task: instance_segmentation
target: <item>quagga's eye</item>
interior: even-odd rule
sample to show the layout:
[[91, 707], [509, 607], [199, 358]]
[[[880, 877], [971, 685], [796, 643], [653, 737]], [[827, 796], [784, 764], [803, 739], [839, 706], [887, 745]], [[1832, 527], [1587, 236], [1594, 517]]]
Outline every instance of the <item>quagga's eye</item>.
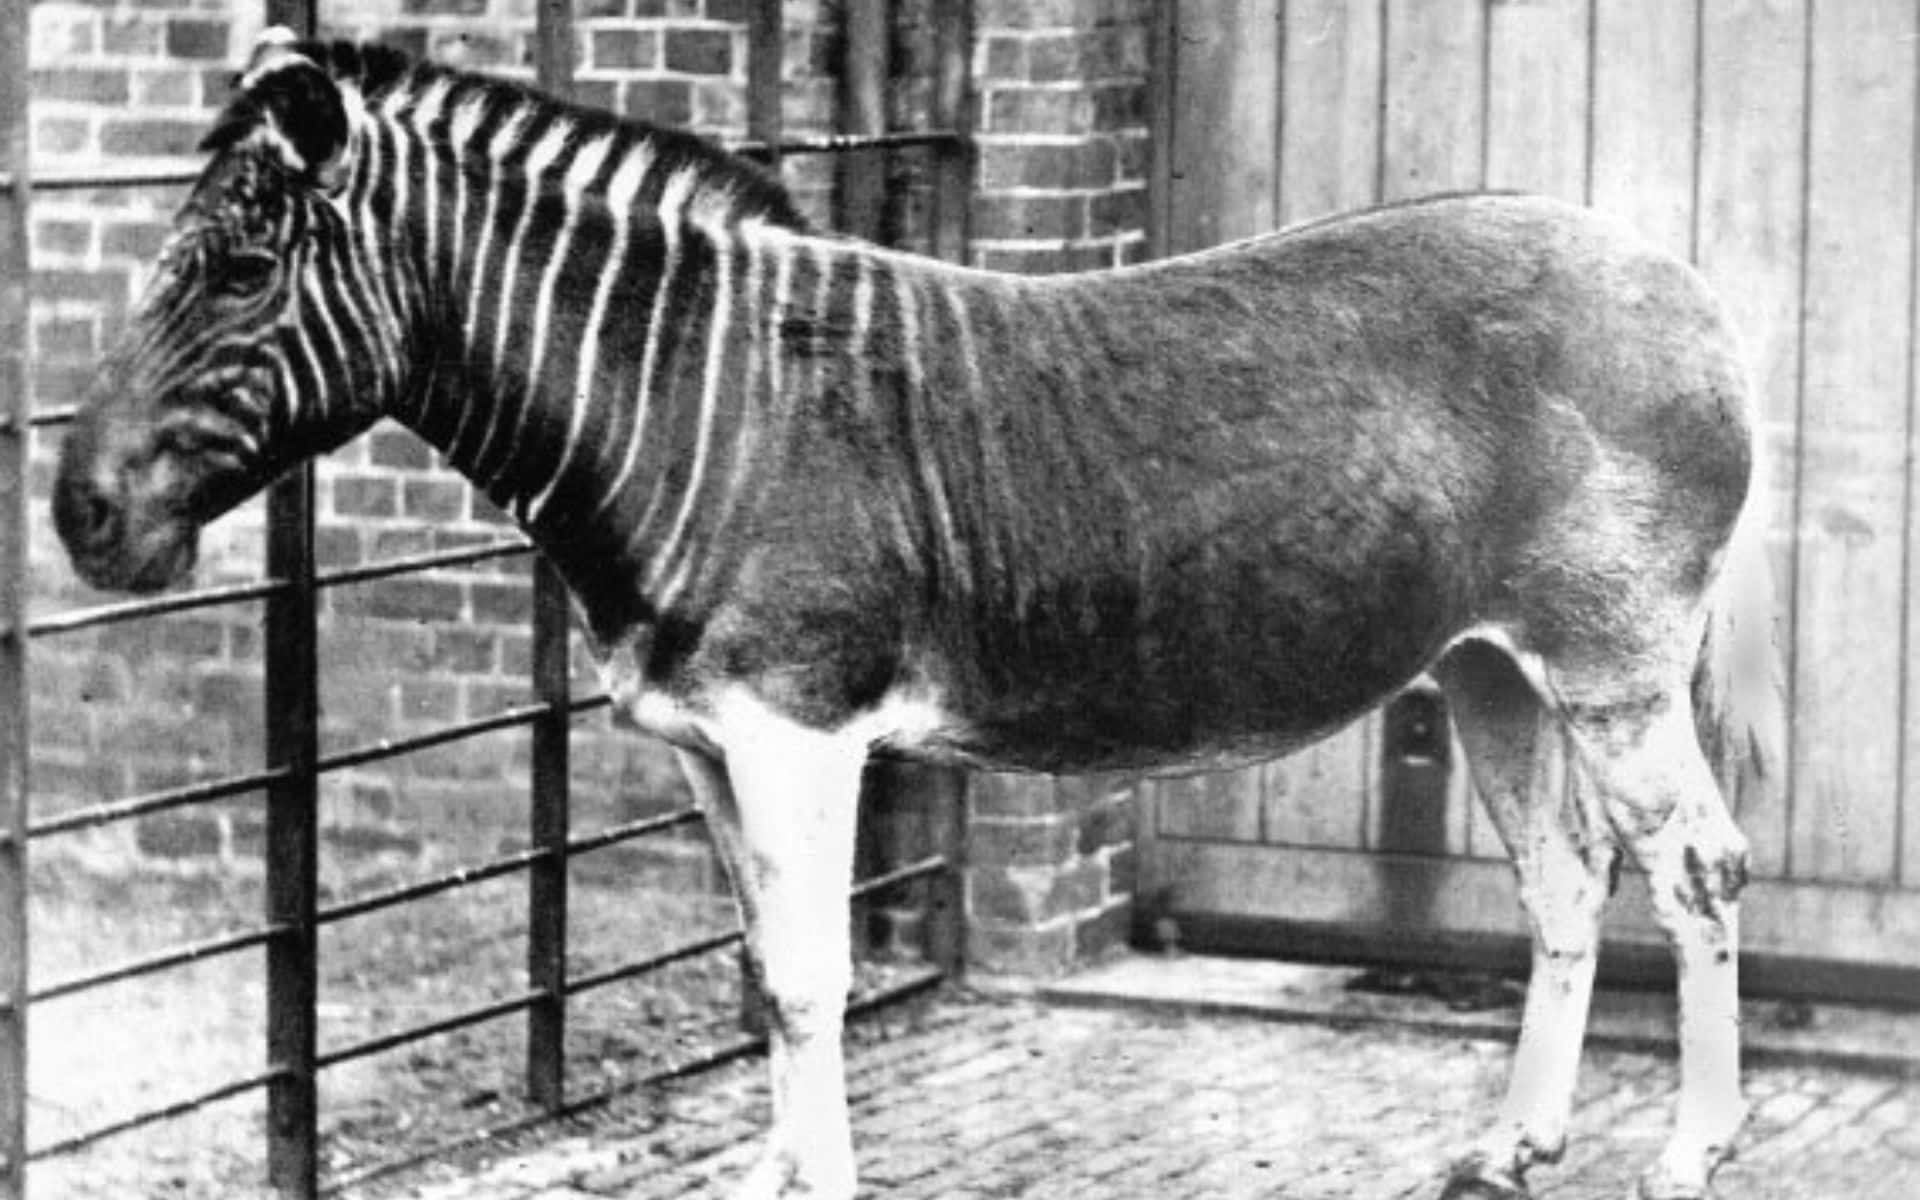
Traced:
[[259, 253], [239, 253], [228, 256], [219, 269], [215, 283], [219, 293], [233, 298], [244, 299], [257, 296], [273, 283], [278, 269], [277, 259], [270, 255]]

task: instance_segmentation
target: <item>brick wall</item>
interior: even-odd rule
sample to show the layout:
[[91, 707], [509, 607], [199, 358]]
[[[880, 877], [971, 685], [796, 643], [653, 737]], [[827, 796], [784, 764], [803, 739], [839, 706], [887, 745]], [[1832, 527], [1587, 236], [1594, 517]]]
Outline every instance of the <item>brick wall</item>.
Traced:
[[[978, 176], [972, 228], [974, 260], [984, 267], [1032, 273], [1093, 269], [1135, 262], [1146, 253], [1148, 134], [1147, 46], [1150, 5], [1143, 0], [977, 0], [974, 61]], [[1131, 910], [1135, 789], [1122, 779], [983, 776], [972, 786], [968, 881], [971, 959], [984, 969], [1029, 975], [1055, 974], [1118, 946], [1126, 937]]]
[[978, 194], [973, 215], [974, 255], [981, 266], [1030, 273], [1110, 267], [1138, 260], [1145, 251], [1148, 150], [1146, 79], [1149, 5], [1142, 0], [1037, 0], [979, 0], [976, 11], [975, 84], [977, 95]]
[[[1145, 0], [977, 0], [974, 58], [979, 166], [972, 258], [982, 266], [1033, 272], [1108, 266], [1139, 259], [1146, 243]], [[259, 606], [243, 605], [36, 643], [34, 661], [35, 807], [43, 815], [116, 795], [257, 767], [261, 757]], [[37, 0], [31, 11], [34, 158], [43, 172], [184, 166], [263, 21], [260, 0]], [[526, 562], [510, 561], [326, 593], [321, 649], [325, 748], [336, 749], [477, 716], [529, 699]], [[1125, 921], [1128, 790], [1071, 781], [991, 779], [976, 787], [977, 838], [970, 882], [979, 960], [988, 967], [1047, 971], [1114, 942]], [[179, 200], [178, 189], [45, 193], [33, 208], [35, 403], [70, 404], [124, 317]], [[323, 821], [344, 863], [470, 859], [519, 843], [524, 823], [525, 734], [490, 737], [327, 778]], [[580, 97], [616, 110], [728, 138], [745, 132], [745, 0], [578, 0]], [[319, 474], [319, 548], [327, 565], [476, 543], [504, 533], [501, 517], [408, 434], [385, 426], [330, 457]], [[328, 33], [393, 42], [418, 53], [523, 77], [529, 76], [532, 0], [322, 0]], [[681, 782], [657, 746], [585, 720], [573, 753], [584, 828], [682, 801]], [[109, 857], [249, 859], [259, 832], [257, 800], [239, 800], [214, 811], [154, 817], [78, 844]], [[829, 131], [835, 119], [839, 12], [831, 0], [788, 0], [783, 116], [790, 133]], [[889, 115], [896, 129], [922, 125], [931, 89], [933, 0], [897, 0]], [[256, 577], [263, 538], [257, 502], [208, 530], [201, 583]], [[31, 592], [39, 612], [101, 601], [70, 576], [39, 502], [34, 506]], [[908, 152], [890, 160], [888, 232], [905, 245], [923, 244], [929, 214], [926, 158]], [[784, 175], [815, 218], [831, 224], [833, 166], [823, 158], [791, 158]], [[35, 439], [35, 496], [45, 498], [57, 433]]]

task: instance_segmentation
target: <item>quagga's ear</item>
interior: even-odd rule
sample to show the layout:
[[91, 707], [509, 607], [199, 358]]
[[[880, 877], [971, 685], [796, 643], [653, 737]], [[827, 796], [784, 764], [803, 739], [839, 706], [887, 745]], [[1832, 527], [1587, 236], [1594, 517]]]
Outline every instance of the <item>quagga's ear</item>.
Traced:
[[238, 95], [232, 113], [254, 124], [246, 135], [277, 151], [289, 172], [328, 187], [337, 181], [351, 131], [346, 106], [336, 79], [299, 48], [293, 34], [284, 27], [272, 27], [260, 36], [248, 66], [237, 82]]

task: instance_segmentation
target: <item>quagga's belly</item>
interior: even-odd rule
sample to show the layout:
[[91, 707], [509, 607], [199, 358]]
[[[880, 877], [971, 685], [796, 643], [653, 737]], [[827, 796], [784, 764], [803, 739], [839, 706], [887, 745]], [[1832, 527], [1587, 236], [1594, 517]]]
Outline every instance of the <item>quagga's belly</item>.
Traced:
[[909, 756], [963, 761], [996, 768], [1064, 772], [1111, 770], [1190, 770], [1271, 758], [1323, 737], [1356, 718], [1417, 675], [1463, 624], [1445, 603], [1413, 593], [1308, 590], [1278, 569], [1274, 578], [1237, 581], [1170, 593], [1181, 602], [1129, 607], [1126, 603], [1037, 605], [1018, 618], [985, 619], [909, 667], [921, 685], [900, 687], [889, 699], [918, 701], [915, 719], [881, 745], [884, 750]]

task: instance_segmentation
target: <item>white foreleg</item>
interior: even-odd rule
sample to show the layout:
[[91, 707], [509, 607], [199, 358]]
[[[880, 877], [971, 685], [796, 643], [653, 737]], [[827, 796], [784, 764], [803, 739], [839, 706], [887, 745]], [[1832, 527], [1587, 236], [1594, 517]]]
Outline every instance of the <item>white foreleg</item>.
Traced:
[[851, 982], [849, 901], [858, 795], [867, 746], [851, 737], [809, 729], [747, 699], [722, 712], [716, 729], [726, 762], [683, 751], [682, 762], [734, 882], [744, 920], [748, 955], [768, 1001], [773, 1120], [764, 1156], [736, 1193], [739, 1200], [805, 1196], [820, 1200], [850, 1200], [856, 1186], [841, 1041], [845, 1002]]

